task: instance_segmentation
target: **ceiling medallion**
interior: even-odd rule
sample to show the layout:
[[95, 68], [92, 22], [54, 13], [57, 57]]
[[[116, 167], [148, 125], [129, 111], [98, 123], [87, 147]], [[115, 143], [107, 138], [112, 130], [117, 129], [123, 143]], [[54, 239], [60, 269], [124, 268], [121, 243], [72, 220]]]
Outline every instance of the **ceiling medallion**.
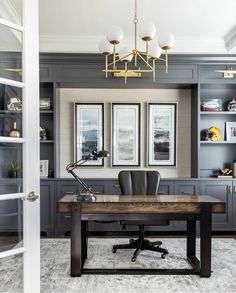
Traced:
[[[148, 23], [141, 27], [141, 28], [138, 34], [137, 2], [137, 0], [135, 0], [134, 27], [134, 49], [127, 47], [120, 48], [119, 54], [116, 47], [121, 41], [123, 37], [123, 32], [121, 28], [116, 26], [111, 27], [107, 34], [106, 39], [101, 40], [99, 46], [99, 50], [105, 57], [105, 67], [104, 72], [107, 79], [109, 73], [113, 74], [114, 77], [124, 77], [126, 83], [128, 77], [141, 77], [143, 73], [152, 73], [154, 82], [155, 82], [156, 66], [156, 61], [159, 60], [165, 63], [166, 72], [168, 72], [168, 50], [172, 48], [174, 44], [174, 36], [169, 33], [158, 36], [158, 42], [152, 42], [156, 33], [156, 26], [152, 23]], [[138, 35], [146, 44], [146, 50], [142, 51], [138, 50], [137, 45]], [[162, 51], [163, 49], [166, 57], [161, 58]], [[123, 63], [125, 65], [119, 65]]]

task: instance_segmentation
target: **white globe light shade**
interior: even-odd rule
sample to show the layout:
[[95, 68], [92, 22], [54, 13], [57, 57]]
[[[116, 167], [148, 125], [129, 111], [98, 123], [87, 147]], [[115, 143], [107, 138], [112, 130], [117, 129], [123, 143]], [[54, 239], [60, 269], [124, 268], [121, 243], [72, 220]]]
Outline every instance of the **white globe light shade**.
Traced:
[[[119, 53], [119, 58], [122, 60], [120, 61], [131, 62], [133, 57], [132, 51], [131, 49], [127, 47], [123, 47], [123, 49], [122, 47]], [[127, 56], [128, 55], [130, 56]]]
[[116, 26], [112, 26], [107, 33], [107, 40], [112, 44], [119, 44], [123, 38], [123, 31], [120, 27]]
[[150, 45], [149, 49], [149, 53], [148, 53], [150, 57], [154, 59], [158, 59], [161, 55], [162, 53], [162, 49], [157, 45], [159, 44], [153, 44], [151, 45]]
[[174, 45], [175, 40], [174, 35], [170, 33], [166, 33], [166, 34], [161, 35], [158, 39], [159, 46], [163, 49], [166, 50], [171, 49]]
[[102, 54], [107, 55], [112, 53], [113, 52], [113, 48], [112, 44], [107, 41], [107, 39], [102, 39], [99, 44], [99, 52]]
[[140, 28], [139, 32], [139, 36], [142, 40], [147, 41], [151, 41], [154, 37], [156, 33], [156, 28], [154, 24], [152, 23], [147, 23], [143, 25]]

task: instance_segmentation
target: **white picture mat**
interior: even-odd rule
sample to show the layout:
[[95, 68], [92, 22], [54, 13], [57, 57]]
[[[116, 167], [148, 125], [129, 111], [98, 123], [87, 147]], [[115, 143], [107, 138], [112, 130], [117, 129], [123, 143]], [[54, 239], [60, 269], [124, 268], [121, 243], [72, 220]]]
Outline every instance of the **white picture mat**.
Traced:
[[[103, 104], [75, 104], [76, 118], [76, 129], [75, 138], [76, 156], [75, 160], [78, 161], [82, 158], [82, 147], [85, 140], [85, 135], [88, 130], [96, 129], [97, 143], [97, 151], [102, 150], [103, 148]], [[95, 166], [93, 165], [102, 166], [104, 162], [100, 159], [96, 159], [98, 160], [93, 160], [85, 162], [82, 166]], [[91, 119], [89, 121], [89, 115]]]

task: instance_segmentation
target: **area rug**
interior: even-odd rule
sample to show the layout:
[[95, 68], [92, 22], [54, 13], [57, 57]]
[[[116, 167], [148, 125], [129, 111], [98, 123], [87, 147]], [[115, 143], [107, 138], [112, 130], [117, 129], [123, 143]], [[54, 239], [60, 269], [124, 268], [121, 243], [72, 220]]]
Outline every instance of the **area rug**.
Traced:
[[[91, 275], [83, 275], [79, 278], [72, 278], [70, 275], [70, 239], [45, 239], [41, 240], [41, 292], [55, 292], [108, 293], [118, 293], [169, 292], [236, 292], [236, 240], [232, 239], [218, 239], [213, 239], [212, 247], [212, 276], [209, 278], [201, 278], [196, 275]], [[148, 251], [142, 251], [135, 264], [131, 262], [132, 250], [118, 250], [116, 254], [112, 254], [112, 245], [115, 244], [127, 243], [128, 239], [90, 238], [88, 248], [88, 258], [86, 262], [86, 268], [189, 268], [189, 263], [185, 260], [186, 250], [186, 239], [162, 239], [164, 246], [168, 248], [169, 254], [166, 259], [162, 259], [159, 253]], [[22, 292], [22, 256], [16, 256], [1, 260], [0, 265], [0, 292]], [[199, 245], [197, 245], [197, 250], [199, 254]]]

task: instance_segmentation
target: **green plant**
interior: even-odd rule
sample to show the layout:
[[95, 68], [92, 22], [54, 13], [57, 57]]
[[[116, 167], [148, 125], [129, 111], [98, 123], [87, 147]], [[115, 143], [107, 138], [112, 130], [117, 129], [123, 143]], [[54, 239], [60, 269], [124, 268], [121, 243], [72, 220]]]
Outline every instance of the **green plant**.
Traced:
[[8, 165], [9, 170], [13, 171], [17, 171], [21, 168], [21, 164], [18, 162], [13, 160], [9, 160], [11, 161], [8, 161], [7, 165]]

